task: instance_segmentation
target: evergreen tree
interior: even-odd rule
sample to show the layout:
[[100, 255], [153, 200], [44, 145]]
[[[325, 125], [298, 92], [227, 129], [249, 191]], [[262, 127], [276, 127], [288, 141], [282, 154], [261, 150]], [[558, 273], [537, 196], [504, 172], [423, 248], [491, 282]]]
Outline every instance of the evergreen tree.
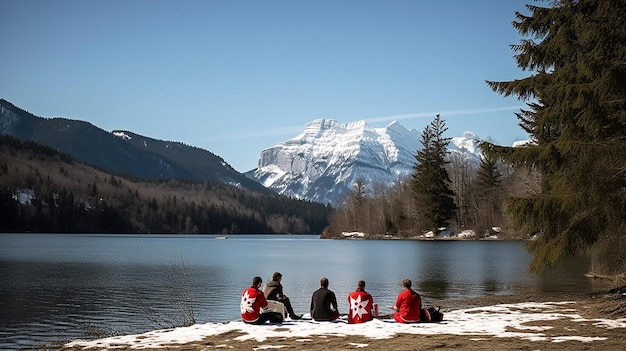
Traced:
[[439, 228], [447, 226], [453, 217], [456, 210], [454, 199], [454, 194], [450, 188], [450, 178], [446, 167], [447, 146], [451, 138], [442, 137], [447, 129], [439, 114], [435, 118], [423, 131], [421, 143], [423, 148], [415, 155], [416, 162], [412, 179], [412, 186], [414, 191], [416, 204], [416, 221], [419, 227], [431, 229], [436, 234]]
[[501, 219], [501, 181], [503, 176], [501, 172], [496, 158], [486, 153], [481, 159], [479, 167], [473, 182], [476, 204], [475, 208], [477, 220], [477, 229], [480, 234], [490, 230], [494, 226], [498, 226], [502, 223], [498, 223]]
[[352, 196], [354, 197], [354, 201], [358, 204], [362, 203], [366, 198], [367, 196], [367, 190], [365, 184], [365, 182], [361, 179], [356, 179], [353, 185], [354, 189]]
[[496, 158], [491, 155], [487, 154], [481, 158], [479, 168], [476, 174], [476, 183], [477, 187], [481, 190], [493, 191], [500, 185], [502, 174], [498, 168], [497, 158]]
[[529, 166], [542, 174], [541, 192], [511, 199], [509, 208], [517, 225], [528, 233], [538, 233], [538, 239], [528, 247], [535, 254], [530, 268], [538, 273], [563, 259], [583, 252], [600, 239], [624, 234], [624, 214], [626, 210], [626, 159], [624, 151], [626, 142], [626, 0], [557, 0], [550, 2], [550, 7], [527, 5], [529, 16], [516, 12], [516, 21], [512, 24], [525, 38], [517, 45], [512, 45], [518, 66], [533, 73], [526, 78], [505, 82], [486, 82], [493, 90], [506, 96], [513, 95], [527, 101], [528, 109], [522, 109], [517, 115], [521, 127], [531, 135], [535, 144], [520, 148], [507, 148], [484, 145], [485, 151], [493, 153], [516, 165]]

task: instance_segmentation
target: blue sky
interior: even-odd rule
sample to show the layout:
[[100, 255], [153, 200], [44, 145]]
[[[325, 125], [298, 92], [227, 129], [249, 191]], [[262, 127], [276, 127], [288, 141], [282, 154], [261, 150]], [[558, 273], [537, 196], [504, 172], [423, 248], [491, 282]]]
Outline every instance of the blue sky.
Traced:
[[365, 120], [380, 128], [396, 119], [406, 127], [421, 130], [438, 112], [446, 122], [449, 136], [460, 136], [465, 129], [503, 145], [528, 138], [513, 115], [525, 102], [500, 96], [489, 89], [484, 80], [511, 80], [529, 75], [516, 67], [509, 44], [517, 44], [521, 38], [511, 25], [516, 10], [526, 12], [524, 5], [533, 1], [502, 0], [372, 1], [363, 0], [269, 1], [209, 0], [193, 1], [128, 0], [90, 1], [0, 0], [0, 46], [0, 96], [38, 116], [83, 119], [105, 130], [123, 129], [158, 139], [178, 141], [214, 152], [242, 173], [256, 167], [261, 150], [296, 136], [310, 120], [327, 117], [343, 123]]

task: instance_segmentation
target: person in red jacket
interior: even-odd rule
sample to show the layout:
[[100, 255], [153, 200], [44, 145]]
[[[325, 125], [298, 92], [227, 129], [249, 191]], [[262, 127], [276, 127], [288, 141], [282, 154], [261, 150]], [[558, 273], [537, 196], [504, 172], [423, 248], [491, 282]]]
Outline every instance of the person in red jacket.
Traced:
[[268, 303], [263, 293], [260, 289], [262, 285], [262, 279], [258, 276], [253, 278], [252, 284], [253, 285], [243, 291], [240, 304], [241, 317], [244, 322], [250, 324], [263, 324], [268, 321], [271, 323], [283, 323], [283, 315], [277, 312], [267, 311]]
[[420, 321], [420, 315], [422, 307], [420, 294], [411, 289], [412, 283], [410, 279], [405, 279], [402, 281], [403, 291], [398, 296], [395, 305], [390, 308], [395, 311], [393, 316], [396, 321], [400, 323], [415, 323]]
[[366, 322], [372, 319], [372, 315], [373, 299], [371, 295], [364, 290], [366, 285], [363, 280], [359, 280], [357, 284], [356, 290], [348, 295], [348, 302], [350, 310], [348, 314], [348, 323], [353, 324]]

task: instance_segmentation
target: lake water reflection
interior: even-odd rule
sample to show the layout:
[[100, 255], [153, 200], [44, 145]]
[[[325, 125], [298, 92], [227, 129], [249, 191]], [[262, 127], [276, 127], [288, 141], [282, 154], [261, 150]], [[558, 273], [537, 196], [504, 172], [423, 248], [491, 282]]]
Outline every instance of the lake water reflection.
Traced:
[[587, 262], [579, 260], [544, 277], [536, 277], [526, 272], [530, 257], [525, 251], [521, 242], [485, 241], [403, 241], [321, 240], [316, 236], [265, 236], [253, 235], [231, 236], [226, 240], [218, 240], [208, 235], [93, 235], [49, 234], [0, 234], [0, 349], [23, 349], [49, 341], [85, 338], [85, 329], [114, 333], [134, 333], [159, 328], [181, 315], [173, 286], [172, 274], [179, 279], [181, 275], [173, 272], [184, 265], [192, 293], [197, 321], [227, 321], [239, 318], [239, 302], [241, 291], [250, 285], [253, 276], [258, 275], [267, 281], [275, 270], [283, 273], [283, 285], [297, 313], [307, 313], [312, 292], [318, 288], [321, 276], [330, 279], [330, 288], [337, 294], [341, 312], [347, 312], [346, 295], [354, 289], [358, 279], [367, 281], [367, 289], [380, 306], [394, 305], [403, 278], [412, 279], [416, 290], [422, 294], [425, 304], [442, 304], [446, 307], [446, 301], [497, 294], [580, 292], [592, 291], [596, 287], [581, 275], [587, 270]]

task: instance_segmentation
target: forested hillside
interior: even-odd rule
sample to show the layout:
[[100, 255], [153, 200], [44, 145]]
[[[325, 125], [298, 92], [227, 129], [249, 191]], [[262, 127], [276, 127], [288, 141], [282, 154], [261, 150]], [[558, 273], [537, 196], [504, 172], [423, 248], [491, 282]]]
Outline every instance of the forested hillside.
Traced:
[[194, 182], [207, 182], [234, 185], [253, 191], [271, 193], [273, 192], [235, 170], [222, 158], [208, 151], [178, 142], [159, 140], [143, 136], [127, 131], [108, 132], [85, 121], [63, 118], [47, 118], [39, 117], [12, 104], [4, 99], [0, 99], [0, 134], [8, 135], [23, 141], [33, 141], [70, 155], [76, 160], [117, 175], [150, 180], [182, 179]]
[[209, 183], [197, 183], [175, 180], [154, 182], [146, 181], [134, 181], [110, 174], [81, 163], [50, 148], [31, 142], [23, 142], [8, 136], [0, 136], [0, 232], [12, 232], [155, 233], [320, 233], [327, 224], [331, 208], [317, 203], [291, 199], [280, 195], [258, 193], [223, 184]]

